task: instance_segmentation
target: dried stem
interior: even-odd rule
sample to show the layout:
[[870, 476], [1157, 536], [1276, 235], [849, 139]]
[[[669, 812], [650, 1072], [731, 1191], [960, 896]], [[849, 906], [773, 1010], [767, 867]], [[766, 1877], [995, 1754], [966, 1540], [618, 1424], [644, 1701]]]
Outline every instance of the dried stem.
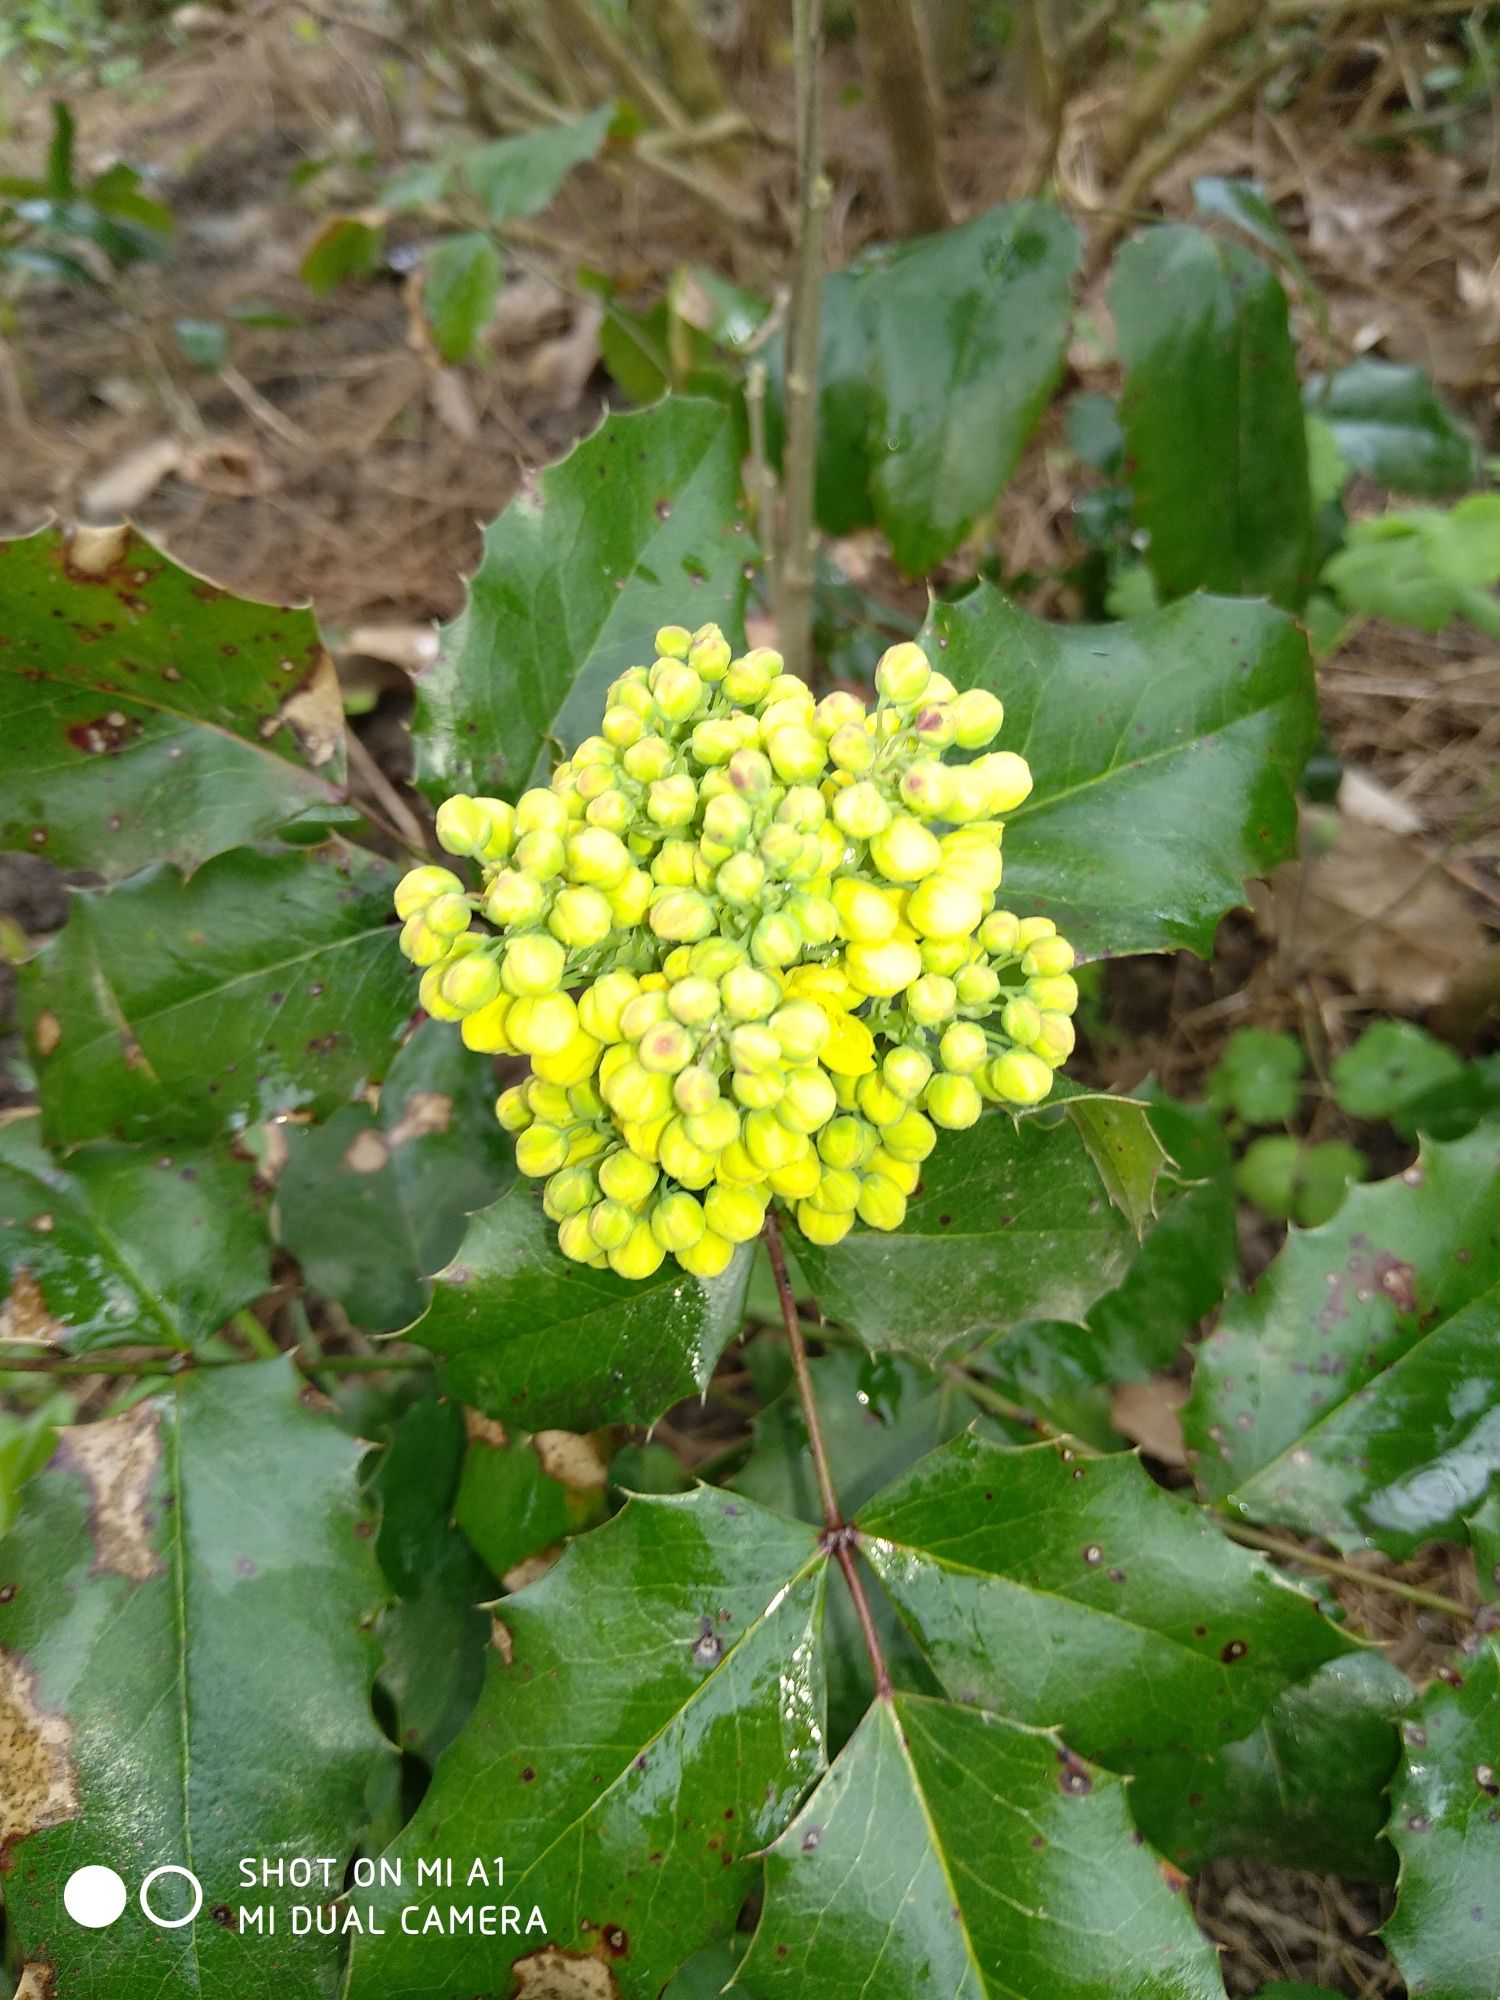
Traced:
[[834, 1483], [802, 1329], [787, 1269], [785, 1251], [774, 1207], [767, 1210], [763, 1233], [780, 1306], [825, 1521], [824, 1547], [837, 1561], [847, 1584], [861, 1629], [879, 1698], [890, 1699], [893, 1689], [880, 1638], [854, 1552], [855, 1533], [845, 1522]]
[[776, 613], [780, 649], [790, 672], [810, 679], [812, 598], [815, 552], [813, 508], [815, 474], [818, 349], [825, 224], [830, 191], [821, 169], [820, 70], [821, 0], [795, 0], [796, 120], [798, 179], [795, 270], [787, 326], [782, 538], [776, 566], [779, 578]]
[[859, 33], [862, 58], [885, 133], [889, 178], [901, 235], [933, 234], [951, 226], [952, 216], [941, 177], [936, 97], [924, 40], [912, 0], [853, 0], [853, 10]]
[[660, 52], [669, 81], [678, 100], [692, 116], [708, 121], [732, 111], [732, 102], [714, 52], [688, 0], [637, 0], [637, 11]]
[[1249, 31], [1261, 15], [1263, 0], [1214, 0], [1199, 27], [1169, 47], [1128, 101], [1106, 139], [1106, 151], [1119, 170], [1129, 165], [1150, 134], [1161, 129], [1177, 102], [1201, 76], [1205, 66], [1220, 48]]
[[1364, 1568], [1339, 1558], [1322, 1555], [1301, 1545], [1239, 1522], [1228, 1521], [1219, 1523], [1232, 1540], [1299, 1565], [1339, 1577], [1363, 1588], [1402, 1599], [1420, 1607], [1469, 1623], [1473, 1621], [1474, 1611], [1457, 1600]]

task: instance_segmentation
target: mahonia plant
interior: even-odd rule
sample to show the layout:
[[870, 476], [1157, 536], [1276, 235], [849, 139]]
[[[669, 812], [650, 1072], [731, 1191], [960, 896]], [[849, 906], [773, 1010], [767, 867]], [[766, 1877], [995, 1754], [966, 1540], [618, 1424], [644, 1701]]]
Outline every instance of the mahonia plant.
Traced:
[[458, 1022], [471, 1050], [529, 1057], [531, 1074], [497, 1099], [523, 1174], [545, 1179], [544, 1205], [567, 1257], [639, 1280], [671, 1257], [700, 1278], [719, 1274], [781, 1196], [810, 1241], [833, 1245], [860, 1219], [872, 1229], [897, 1230], [937, 1131], [974, 1125], [987, 1101], [1021, 1108], [1041, 1102], [1073, 1046], [1074, 952], [1050, 920], [998, 909], [1003, 821], [1033, 787], [1026, 760], [1005, 750], [950, 763], [946, 751], [984, 751], [1003, 725], [1002, 702], [982, 688], [958, 692], [914, 643], [893, 646], [876, 665], [874, 709], [842, 689], [820, 699], [766, 647], [735, 657], [718, 626], [658, 630], [653, 664], [632, 667], [610, 686], [600, 731], [518, 802], [457, 794], [436, 815], [441, 846], [480, 865], [479, 893], [443, 866], [416, 867], [397, 886], [403, 952], [424, 971], [419, 995], [429, 1015]]

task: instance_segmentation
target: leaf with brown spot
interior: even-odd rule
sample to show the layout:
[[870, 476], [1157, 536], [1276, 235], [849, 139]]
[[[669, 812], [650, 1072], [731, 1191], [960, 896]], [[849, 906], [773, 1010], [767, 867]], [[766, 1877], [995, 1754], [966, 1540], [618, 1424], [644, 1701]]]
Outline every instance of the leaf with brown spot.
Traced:
[[1313, 1230], [1291, 1230], [1285, 1248], [1252, 1293], [1235, 1300], [1197, 1355], [1193, 1395], [1183, 1415], [1200, 1486], [1212, 1500], [1230, 1500], [1242, 1516], [1316, 1534], [1343, 1546], [1373, 1545], [1399, 1557], [1432, 1540], [1468, 1540], [1466, 1522], [1500, 1470], [1496, 1328], [1500, 1321], [1500, 1129], [1490, 1123], [1463, 1140], [1425, 1146], [1416, 1166], [1389, 1180], [1352, 1189], [1335, 1219]]
[[[340, 1969], [336, 1942], [277, 1935], [254, 1949], [207, 1913], [262, 1900], [240, 1883], [241, 1854], [329, 1855], [337, 1882], [368, 1818], [367, 1790], [391, 1755], [370, 1714], [375, 1652], [368, 1630], [384, 1590], [368, 1539], [360, 1539], [359, 1445], [331, 1419], [300, 1407], [296, 1369], [286, 1360], [188, 1374], [123, 1417], [68, 1432], [48, 1467], [28, 1483], [21, 1515], [5, 1541], [4, 1578], [18, 1586], [0, 1602], [0, 1812], [9, 1840], [5, 1891], [8, 1943], [18, 1960], [46, 1960], [60, 1995], [97, 1999], [332, 2000]], [[106, 1938], [60, 1919], [62, 1885], [82, 1862], [111, 1866], [134, 1888], [154, 1866], [190, 1864], [203, 1885], [204, 1917], [180, 1931], [156, 1929], [133, 1896]]]
[[258, 838], [313, 808], [338, 805], [344, 773], [344, 724], [337, 678], [309, 611], [259, 604], [218, 591], [205, 603], [203, 583], [130, 528], [78, 528], [68, 539], [56, 527], [0, 544], [0, 589], [6, 604], [7, 639], [0, 658], [0, 846], [41, 853], [58, 865], [85, 867], [115, 881], [161, 858], [190, 870], [221, 851]]
[[170, 1152], [101, 1143], [80, 1148], [62, 1165], [44, 1151], [34, 1115], [0, 1127], [0, 1273], [8, 1277], [9, 1294], [0, 1310], [0, 1332], [5, 1339], [39, 1341], [77, 1354], [122, 1342], [190, 1349], [214, 1334], [234, 1313], [271, 1288], [270, 1246], [262, 1217], [252, 1197], [250, 1163], [194, 1147]]
[[518, 1959], [513, 1968], [515, 2000], [619, 2000], [620, 1988], [613, 1972], [601, 1958], [567, 1952], [548, 1946]]

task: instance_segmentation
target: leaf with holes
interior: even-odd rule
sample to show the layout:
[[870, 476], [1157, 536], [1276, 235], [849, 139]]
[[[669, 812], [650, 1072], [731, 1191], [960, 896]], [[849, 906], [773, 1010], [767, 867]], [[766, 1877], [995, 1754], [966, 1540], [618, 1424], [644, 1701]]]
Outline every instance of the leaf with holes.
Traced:
[[1119, 252], [1109, 296], [1125, 373], [1119, 408], [1128, 446], [1127, 473], [1151, 571], [1164, 597], [1176, 597], [1201, 589], [1233, 595], [1264, 595], [1294, 610], [1304, 602], [1313, 578], [1312, 508], [1305, 426], [1284, 292], [1278, 279], [1251, 250], [1189, 225], [1173, 224], [1148, 229]]
[[388, 864], [363, 851], [329, 846], [310, 853], [265, 854], [244, 848], [219, 857], [186, 881], [167, 867], [153, 869], [110, 893], [77, 895], [62, 933], [24, 970], [23, 1000], [40, 1090], [44, 1138], [62, 1148], [93, 1138], [194, 1140], [294, 1110], [328, 1114], [385, 1070], [416, 999], [394, 941], [390, 898], [396, 875]]
[[189, 1349], [214, 1335], [238, 1310], [271, 1289], [270, 1245], [247, 1163], [195, 1148], [172, 1152], [105, 1144], [81, 1147], [62, 1165], [45, 1152], [35, 1117], [21, 1117], [0, 1128], [0, 1262], [8, 1292], [0, 1308], [0, 1339], [81, 1353], [122, 1342]]
[[1133, 1829], [1121, 1781], [1090, 1769], [1047, 1732], [1024, 1729], [983, 1711], [905, 1694], [876, 1703], [830, 1772], [768, 1855], [766, 1904], [752, 1946], [729, 1991], [756, 2000], [816, 1994], [820, 2000], [908, 2000], [919, 1992], [944, 2000], [1086, 2000], [1116, 1990], [1143, 2000], [1214, 2000], [1224, 1992], [1213, 1950]]
[[893, 1234], [858, 1227], [832, 1248], [797, 1237], [795, 1251], [813, 1293], [828, 1317], [857, 1333], [871, 1348], [896, 1347], [929, 1362], [960, 1341], [1038, 1318], [1077, 1319], [1124, 1274], [1137, 1242], [1129, 1222], [1109, 1198], [1084, 1142], [1071, 1122], [1014, 1121], [997, 1111], [962, 1133], [947, 1133], [924, 1165], [921, 1187], [911, 1200], [903, 1228]]
[[[284, 1902], [275, 1938], [238, 1936], [240, 1904], [279, 1900], [275, 1891], [245, 1893], [239, 1857], [328, 1856], [335, 1892], [365, 1819], [365, 1785], [390, 1755], [369, 1714], [375, 1652], [367, 1631], [383, 1591], [357, 1500], [358, 1444], [306, 1406], [289, 1360], [192, 1373], [118, 1417], [65, 1430], [50, 1466], [30, 1483], [20, 1520], [0, 1551], [0, 1710], [7, 1718], [8, 1781], [0, 1811], [9, 1941], [19, 1960], [46, 1960], [57, 1995], [119, 2000], [147, 1991], [163, 2000], [332, 2000], [340, 1969], [334, 1940], [292, 1937]], [[82, 1863], [114, 1868], [134, 1889], [152, 1869], [191, 1867], [202, 1885], [203, 1915], [184, 1928], [157, 1929], [132, 1898], [106, 1938], [59, 1919], [62, 1886]], [[168, 1875], [149, 1892], [158, 1914], [177, 1919], [188, 1910], [188, 1884]]]
[[1263, 604], [1195, 598], [1136, 619], [1100, 627], [1050, 625], [1019, 609], [986, 584], [956, 602], [934, 604], [924, 634], [930, 652], [958, 687], [983, 686], [1000, 696], [1008, 710], [1000, 744], [1028, 758], [1036, 789], [1007, 819], [1004, 899], [1025, 914], [1047, 914], [1086, 957], [1186, 947], [1207, 956], [1222, 913], [1244, 901], [1244, 884], [1293, 852], [1296, 828], [1295, 786], [1315, 740], [1314, 678], [1305, 642], [1290, 618]]
[[1401, 1860], [1396, 1909], [1381, 1933], [1411, 1992], [1430, 2000], [1490, 2000], [1500, 1955], [1500, 1641], [1492, 1634], [1440, 1672], [1405, 1726], [1401, 1766], [1391, 1788], [1389, 1835]]
[[278, 1233], [313, 1289], [343, 1306], [355, 1324], [369, 1332], [389, 1332], [412, 1324], [428, 1304], [427, 1279], [457, 1251], [470, 1213], [483, 1207], [515, 1177], [510, 1145], [493, 1117], [494, 1083], [488, 1067], [469, 1052], [448, 1023], [425, 1022], [392, 1061], [375, 1111], [363, 1104], [344, 1108], [321, 1126], [283, 1126], [288, 1153], [277, 1186]]
[[445, 631], [441, 656], [421, 675], [413, 724], [419, 783], [435, 801], [455, 791], [511, 794], [547, 775], [554, 750], [566, 751], [596, 729], [608, 683], [650, 649], [652, 635], [664, 624], [717, 622], [733, 633], [739, 629], [754, 549], [739, 513], [738, 453], [730, 414], [714, 402], [674, 398], [648, 411], [612, 417], [516, 499], [488, 529], [466, 608]]
[[389, 1852], [409, 1883], [437, 1856], [505, 1856], [504, 1894], [456, 1880], [443, 1905], [514, 1904], [523, 1927], [508, 1934], [403, 1935], [396, 1916], [411, 1888], [379, 1889], [368, 1900], [386, 1935], [355, 1941], [348, 2000], [487, 1992], [600, 1994], [614, 2000], [652, 2000], [688, 1955], [728, 1930], [756, 1875], [755, 1853], [776, 1835], [822, 1765], [821, 1605], [825, 1565], [813, 1530], [703, 1486], [689, 1496], [632, 1500], [608, 1525], [574, 1543], [542, 1581], [504, 1602], [485, 1688], [473, 1718], [448, 1749], [419, 1817]]
[[1316, 1230], [1295, 1231], [1253, 1293], [1234, 1302], [1201, 1349], [1184, 1425], [1204, 1492], [1250, 1518], [1284, 1525], [1346, 1545], [1373, 1545], [1400, 1556], [1433, 1539], [1466, 1539], [1462, 1517], [1483, 1497], [1500, 1463], [1494, 1332], [1500, 1305], [1500, 1133], [1492, 1124], [1449, 1146], [1429, 1146], [1405, 1175], [1351, 1191], [1335, 1219]]
[[504, 1421], [533, 1430], [553, 1425], [576, 1429], [617, 1421], [653, 1422], [674, 1402], [705, 1387], [720, 1353], [738, 1331], [751, 1252], [743, 1249], [721, 1278], [699, 1281], [669, 1259], [651, 1280], [631, 1281], [565, 1259], [531, 1183], [516, 1183], [492, 1205], [475, 1215], [451, 1263], [437, 1275], [432, 1305], [410, 1336], [443, 1357], [442, 1378], [452, 1394]]
[[1284, 1687], [1350, 1647], [1308, 1598], [1258, 1558], [1230, 1543], [1201, 1515], [1155, 1485], [1130, 1453], [1096, 1458], [1052, 1442], [1014, 1450], [967, 1435], [933, 1452], [865, 1508], [859, 1518], [861, 1545], [944, 1687], [953, 1696], [1030, 1723], [1055, 1725], [1081, 1754], [1127, 1772], [1154, 1751], [1213, 1748], [1246, 1734]]
[[127, 528], [48, 529], [0, 544], [0, 589], [7, 609], [0, 654], [0, 846], [37, 853], [61, 867], [87, 869], [114, 881], [162, 858], [191, 870], [213, 855], [267, 833], [310, 808], [337, 801], [344, 774], [344, 721], [338, 681], [311, 612], [251, 602], [206, 583]]

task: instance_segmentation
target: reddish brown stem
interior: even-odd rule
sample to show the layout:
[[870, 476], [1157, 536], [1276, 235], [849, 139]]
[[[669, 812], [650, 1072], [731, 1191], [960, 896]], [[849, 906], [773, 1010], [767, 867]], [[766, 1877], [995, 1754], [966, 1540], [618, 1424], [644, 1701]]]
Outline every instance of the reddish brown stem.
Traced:
[[837, 1495], [811, 1374], [807, 1350], [787, 1268], [785, 1250], [774, 1208], [768, 1208], [763, 1232], [781, 1310], [825, 1520], [824, 1549], [836, 1558], [849, 1589], [871, 1665], [878, 1698], [890, 1700], [893, 1688], [873, 1614], [855, 1556], [856, 1532], [845, 1522]]

